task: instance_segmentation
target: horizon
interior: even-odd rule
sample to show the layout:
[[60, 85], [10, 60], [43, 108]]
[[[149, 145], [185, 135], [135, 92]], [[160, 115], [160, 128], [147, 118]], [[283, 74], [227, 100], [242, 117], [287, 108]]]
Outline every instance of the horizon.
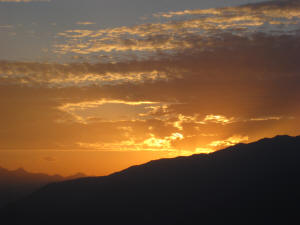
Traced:
[[96, 224], [100, 223], [109, 224], [191, 224], [198, 222], [205, 224], [239, 224], [241, 220], [245, 224], [252, 224], [258, 221], [268, 224], [280, 224], [288, 218], [293, 221], [297, 218], [300, 181], [298, 177], [300, 170], [299, 162], [300, 158], [300, 136], [294, 137], [283, 135], [272, 138], [265, 138], [257, 142], [249, 144], [238, 144], [213, 153], [153, 161], [143, 165], [135, 166], [109, 176], [95, 177], [89, 177], [69, 180], [44, 176], [29, 176], [25, 180], [17, 176], [8, 176], [2, 173], [4, 180], [0, 180], [0, 212], [2, 220], [14, 225], [23, 224], [54, 224], [58, 222], [70, 224]]
[[224, 1], [171, 0], [159, 1], [135, 0], [124, 1], [120, 0], [46, 0], [0, 0], [0, 167], [10, 170], [21, 168], [30, 173], [66, 176], [82, 173], [88, 176], [103, 176], [154, 160], [214, 152], [239, 143], [248, 143], [279, 135], [300, 136], [299, 126], [300, 122], [300, 66], [298, 62], [300, 57], [300, 0], [230, 0]]
[[278, 138], [286, 137], [293, 138], [299, 138], [300, 136], [300, 135], [294, 136], [293, 136], [281, 134], [271, 137], [265, 137], [261, 139], [254, 141], [255, 142], [245, 143], [241, 142], [231, 146], [220, 149], [215, 150], [215, 151], [204, 153], [196, 153], [192, 155], [177, 156], [172, 158], [165, 158], [153, 159], [149, 161], [147, 161], [141, 164], [134, 164], [116, 171], [111, 172], [111, 173], [100, 175], [92, 175], [86, 174], [79, 172], [73, 174], [69, 174], [65, 176], [64, 176], [60, 174], [52, 174], [37, 172], [28, 171], [25, 169], [21, 167], [14, 169], [9, 169], [5, 168], [0, 165], [0, 169], [4, 169], [8, 172], [17, 172], [21, 171], [32, 175], [42, 175], [55, 176], [59, 176], [63, 178], [68, 178], [70, 177], [79, 175], [83, 177], [96, 177], [109, 176], [116, 173], [126, 170], [132, 167], [139, 166], [150, 163], [153, 161], [156, 161], [162, 159], [176, 159], [182, 157], [188, 157], [202, 154], [207, 155], [208, 155], [221, 151], [229, 149], [232, 147], [238, 146], [241, 144], [248, 144], [257, 143], [266, 140], [270, 140]]

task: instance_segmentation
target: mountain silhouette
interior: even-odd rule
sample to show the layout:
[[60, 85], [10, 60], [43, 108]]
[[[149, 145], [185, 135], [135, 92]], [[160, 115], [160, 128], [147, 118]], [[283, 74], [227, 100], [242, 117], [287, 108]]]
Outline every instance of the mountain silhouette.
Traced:
[[19, 199], [28, 195], [45, 185], [51, 183], [61, 181], [74, 179], [86, 176], [80, 173], [68, 177], [64, 177], [57, 175], [50, 176], [50, 175], [39, 173], [30, 173], [26, 171], [22, 168], [15, 170], [8, 170], [0, 167], [0, 207], [1, 207], [10, 202], [13, 202]]
[[103, 177], [86, 178], [49, 184], [26, 198], [1, 210], [1, 218], [6, 219], [8, 224], [83, 224], [87, 225], [100, 224], [109, 225], [113, 224], [138, 225], [151, 224], [155, 225], [192, 224], [216, 225], [247, 224], [293, 224], [293, 220], [298, 218], [300, 182], [300, 137], [279, 136], [269, 139], [265, 139], [249, 144], [240, 144], [209, 154], [202, 154], [172, 159], [163, 159], [132, 167], [117, 173]]

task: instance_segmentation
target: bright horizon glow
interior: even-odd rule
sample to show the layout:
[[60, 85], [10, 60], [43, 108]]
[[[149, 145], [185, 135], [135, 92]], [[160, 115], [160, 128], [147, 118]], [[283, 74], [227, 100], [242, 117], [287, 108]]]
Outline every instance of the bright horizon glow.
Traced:
[[138, 164], [157, 159], [213, 152], [240, 143], [249, 143], [263, 138], [284, 134], [295, 136], [299, 135], [300, 113], [300, 67], [298, 62], [300, 57], [299, 35], [300, 15], [300, 2], [295, 0], [280, 1], [236, 0], [221, 1], [213, 0], [167, 0], [163, 1], [127, 0], [96, 1], [92, 0], [12, 1], [0, 1], [0, 148], [0, 167], [15, 169], [21, 167], [32, 172], [67, 175], [82, 172], [89, 175], [105, 175]]

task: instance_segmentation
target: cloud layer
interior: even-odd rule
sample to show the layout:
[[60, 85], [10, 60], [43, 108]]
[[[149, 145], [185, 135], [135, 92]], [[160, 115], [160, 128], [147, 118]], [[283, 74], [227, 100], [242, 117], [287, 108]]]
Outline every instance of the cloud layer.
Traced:
[[[98, 30], [78, 29], [67, 30], [58, 34], [62, 39], [63, 43], [55, 45], [57, 52], [62, 54], [71, 53], [81, 54], [85, 55], [100, 52], [104, 53], [132, 51], [146, 52], [161, 51], [176, 51], [196, 48], [209, 49], [215, 47], [215, 38], [222, 38], [223, 32], [229, 32], [233, 34], [247, 36], [257, 32], [268, 33], [280, 33], [297, 32], [300, 20], [300, 2], [294, 1], [274, 1], [258, 4], [247, 5], [238, 7], [230, 7], [217, 9], [191, 10], [154, 14], [154, 17], [167, 18], [167, 21], [156, 23], [149, 23], [128, 27], [125, 26]], [[184, 17], [178, 19], [175, 17]]]
[[[278, 134], [297, 135], [300, 112], [300, 67], [298, 62], [300, 57], [299, 30], [300, 12], [299, 1], [272, 1], [259, 4], [217, 9], [180, 11], [154, 14], [163, 21], [127, 27], [120, 27], [95, 30], [67, 30], [58, 34], [62, 41], [54, 46], [54, 50], [60, 54], [71, 54], [78, 62], [56, 63], [10, 61], [0, 61], [0, 121], [2, 125], [0, 139], [1, 149], [71, 149], [113, 151], [165, 151], [172, 155], [187, 155], [195, 153], [212, 151], [219, 148]], [[92, 25], [82, 21], [79, 25]]]

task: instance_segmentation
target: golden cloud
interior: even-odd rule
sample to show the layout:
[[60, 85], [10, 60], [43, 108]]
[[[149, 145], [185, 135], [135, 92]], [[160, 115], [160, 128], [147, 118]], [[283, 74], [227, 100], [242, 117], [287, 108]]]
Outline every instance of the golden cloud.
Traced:
[[[269, 2], [267, 3], [215, 9], [195, 10], [189, 10], [156, 14], [153, 16], [166, 18], [170, 19], [161, 23], [150, 23], [127, 27], [126, 26], [96, 30], [67, 30], [58, 34], [64, 39], [63, 43], [55, 45], [56, 52], [62, 54], [70, 53], [85, 54], [83, 55], [99, 52], [103, 52], [110, 53], [114, 51], [120, 52], [133, 51], [149, 52], [162, 51], [175, 51], [187, 49], [192, 49], [195, 45], [195, 37], [197, 40], [197, 45], [206, 48], [214, 45], [209, 39], [225, 32], [233, 32], [242, 35], [249, 35], [258, 30], [264, 33], [271, 31], [285, 32], [286, 29], [297, 31], [297, 25], [300, 21], [300, 6], [299, 2], [293, 1], [286, 1], [284, 2]], [[184, 15], [193, 17], [180, 20], [172, 20], [173, 17]]]
[[85, 148], [90, 149], [94, 149], [112, 151], [165, 151], [176, 152], [177, 150], [172, 147], [172, 143], [173, 141], [185, 139], [183, 135], [179, 133], [174, 133], [169, 136], [162, 138], [158, 138], [153, 134], [152, 133], [148, 134], [149, 137], [141, 141], [133, 140], [135, 139], [131, 138], [128, 140], [117, 143], [114, 142], [110, 143], [77, 143], [79, 146]]
[[[158, 102], [144, 101], [128, 101], [112, 99], [103, 99], [95, 101], [88, 101], [76, 103], [67, 103], [63, 105], [58, 107], [59, 110], [66, 112], [73, 116], [73, 117], [77, 122], [84, 123], [93, 122], [97, 117], [104, 121], [121, 120], [127, 119], [128, 120], [134, 120], [139, 119], [139, 115], [141, 111], [147, 111], [150, 105], [158, 105], [162, 104]], [[124, 117], [124, 113], [127, 112], [127, 116], [129, 115], [128, 106], [131, 106], [132, 110], [131, 115], [131, 119]], [[108, 108], [102, 107], [110, 105]], [[89, 113], [90, 110], [93, 113]], [[113, 113], [110, 111], [115, 111]]]
[[248, 141], [249, 139], [249, 137], [247, 136], [234, 135], [234, 136], [228, 138], [224, 140], [213, 141], [213, 142], [209, 144], [209, 145], [213, 147], [217, 147], [219, 148], [221, 147], [232, 146], [242, 142]]

